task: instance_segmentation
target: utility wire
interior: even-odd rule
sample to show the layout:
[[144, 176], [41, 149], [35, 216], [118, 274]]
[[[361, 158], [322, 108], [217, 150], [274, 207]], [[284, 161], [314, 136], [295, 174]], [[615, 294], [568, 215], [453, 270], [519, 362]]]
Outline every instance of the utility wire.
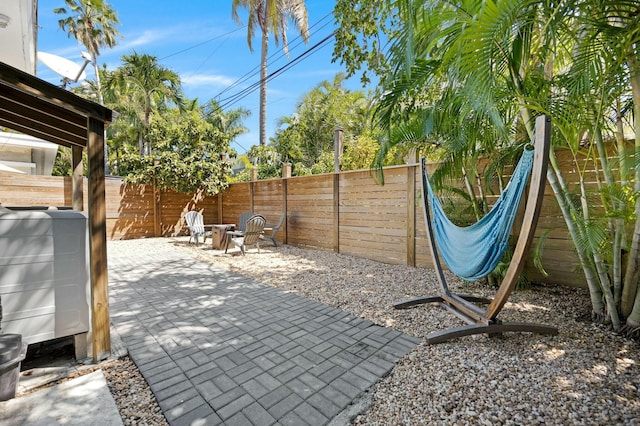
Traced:
[[223, 34], [219, 35], [186, 48], [176, 52], [160, 58], [160, 60], [164, 60], [171, 57], [175, 56], [193, 49], [197, 47], [201, 46], [215, 40], [219, 39], [223, 37], [227, 37], [240, 30], [246, 28], [246, 26], [244, 26], [236, 29]]
[[[237, 86], [246, 81], [253, 76], [259, 73], [260, 65], [257, 65], [226, 88], [221, 91], [221, 92], [214, 96], [214, 99], [218, 97]], [[268, 57], [267, 61], [272, 63], [287, 55], [280, 50], [279, 50]], [[290, 52], [294, 50], [303, 43], [302, 36], [298, 34], [292, 41], [298, 40], [298, 43], [293, 46], [289, 51]], [[309, 28], [309, 31], [332, 15], [332, 11], [321, 18]], [[330, 21], [323, 24], [318, 30], [322, 29], [331, 23]], [[273, 57], [279, 55], [275, 59]]]
[[[335, 34], [335, 32], [333, 32], [319, 42], [314, 45], [285, 65], [271, 73], [266, 77], [265, 81], [271, 80], [280, 74], [297, 64], [307, 56], [313, 53], [318, 49], [324, 46]], [[250, 94], [259, 88], [261, 84], [261, 79], [246, 88], [235, 94], [219, 101], [219, 109], [222, 110], [236, 103]]]

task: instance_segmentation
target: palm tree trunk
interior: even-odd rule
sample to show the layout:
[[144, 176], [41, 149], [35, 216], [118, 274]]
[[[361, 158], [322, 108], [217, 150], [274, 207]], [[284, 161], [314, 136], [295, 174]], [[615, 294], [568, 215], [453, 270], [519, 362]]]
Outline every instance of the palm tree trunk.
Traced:
[[[579, 241], [579, 236], [580, 232], [572, 215], [569, 202], [567, 197], [569, 193], [557, 163], [557, 159], [552, 145], [549, 153], [550, 167], [547, 172], [547, 179], [553, 191], [566, 223], [570, 235], [573, 241], [587, 284], [589, 290], [593, 313], [597, 317], [604, 317], [605, 307], [602, 300], [602, 292], [600, 284], [592, 268], [586, 253], [575, 242]], [[530, 111], [525, 107], [526, 103], [524, 99], [520, 99], [520, 111], [530, 139], [533, 140], [534, 132], [532, 125]]]
[[557, 159], [552, 146], [549, 154], [551, 167], [547, 173], [547, 179], [552, 189], [561, 210], [571, 237], [574, 243], [578, 257], [586, 279], [591, 299], [593, 313], [599, 317], [604, 317], [605, 307], [602, 301], [602, 290], [585, 252], [579, 245], [575, 243], [579, 238], [580, 231], [572, 217], [571, 209], [566, 197], [566, 189], [563, 183], [557, 163]]
[[[606, 303], [607, 311], [611, 320], [614, 330], [620, 330], [620, 322], [612, 291], [611, 290], [610, 281], [607, 273], [607, 269], [598, 252], [596, 247], [591, 247], [592, 254], [591, 254], [598, 276], [601, 290], [604, 295]], [[583, 217], [585, 221], [585, 225], [588, 225], [590, 221], [590, 217], [584, 180], [581, 176], [580, 180], [581, 200]]]
[[481, 215], [474, 189], [473, 188], [469, 180], [465, 167], [462, 167], [462, 171], [463, 179], [467, 193], [468, 193], [477, 222], [481, 219]]
[[[611, 219], [609, 225], [610, 231], [613, 235], [613, 258], [612, 273], [614, 293], [613, 294], [614, 305], [617, 313], [617, 307], [620, 303], [622, 290], [622, 277], [621, 256], [620, 249], [622, 240], [623, 228], [623, 221], [619, 219], [615, 220]], [[615, 185], [615, 181], [609, 163], [607, 154], [602, 135], [601, 127], [597, 126], [595, 131], [594, 138], [606, 185], [611, 188]], [[618, 201], [612, 199], [612, 205], [614, 210], [619, 210], [621, 207]], [[605, 202], [602, 203], [606, 206]]]
[[[626, 267], [621, 306], [622, 314], [637, 322], [640, 322], [640, 303], [636, 303], [638, 290], [638, 281], [640, 269], [640, 197], [635, 200], [635, 208], [634, 210], [636, 219]], [[637, 159], [640, 155], [640, 70], [637, 53], [633, 51], [628, 62], [634, 105], [635, 158]], [[640, 168], [636, 168], [635, 173], [635, 177], [634, 188], [636, 192], [640, 191]]]
[[267, 98], [267, 59], [269, 38], [267, 30], [263, 30], [262, 35], [261, 63], [260, 74], [260, 111], [259, 126], [260, 138], [259, 142], [261, 146], [266, 146], [266, 120]]

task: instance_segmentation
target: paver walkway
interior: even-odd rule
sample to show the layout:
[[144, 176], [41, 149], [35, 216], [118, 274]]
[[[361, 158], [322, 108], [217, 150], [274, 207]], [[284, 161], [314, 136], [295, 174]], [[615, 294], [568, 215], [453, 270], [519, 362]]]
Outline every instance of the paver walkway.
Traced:
[[390, 371], [398, 359], [408, 353], [420, 340], [391, 329], [381, 327], [343, 311], [219, 269], [176, 251], [164, 253], [141, 253], [133, 257], [109, 257], [110, 307], [112, 321], [134, 361], [149, 384], [170, 424], [283, 425], [324, 425], [350, 405], [357, 397]]

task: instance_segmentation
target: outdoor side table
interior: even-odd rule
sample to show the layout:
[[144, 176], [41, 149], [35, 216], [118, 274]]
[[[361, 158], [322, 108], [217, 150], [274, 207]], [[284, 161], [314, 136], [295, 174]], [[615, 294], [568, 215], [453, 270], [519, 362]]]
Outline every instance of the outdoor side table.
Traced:
[[227, 231], [234, 231], [236, 224], [216, 224], [212, 226], [212, 247], [215, 249], [222, 249], [226, 248], [227, 241], [227, 237], [226, 235]]

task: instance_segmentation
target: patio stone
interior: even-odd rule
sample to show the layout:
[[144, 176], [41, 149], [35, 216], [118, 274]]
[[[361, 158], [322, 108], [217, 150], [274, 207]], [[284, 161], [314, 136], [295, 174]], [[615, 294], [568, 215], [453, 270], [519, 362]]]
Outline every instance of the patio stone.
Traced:
[[214, 267], [181, 252], [141, 253], [134, 258], [109, 258], [112, 295], [111, 319], [134, 361], [149, 384], [170, 424], [243, 424], [256, 426], [276, 424], [325, 425], [393, 368], [398, 359], [408, 353], [420, 340], [380, 326], [340, 310]]

